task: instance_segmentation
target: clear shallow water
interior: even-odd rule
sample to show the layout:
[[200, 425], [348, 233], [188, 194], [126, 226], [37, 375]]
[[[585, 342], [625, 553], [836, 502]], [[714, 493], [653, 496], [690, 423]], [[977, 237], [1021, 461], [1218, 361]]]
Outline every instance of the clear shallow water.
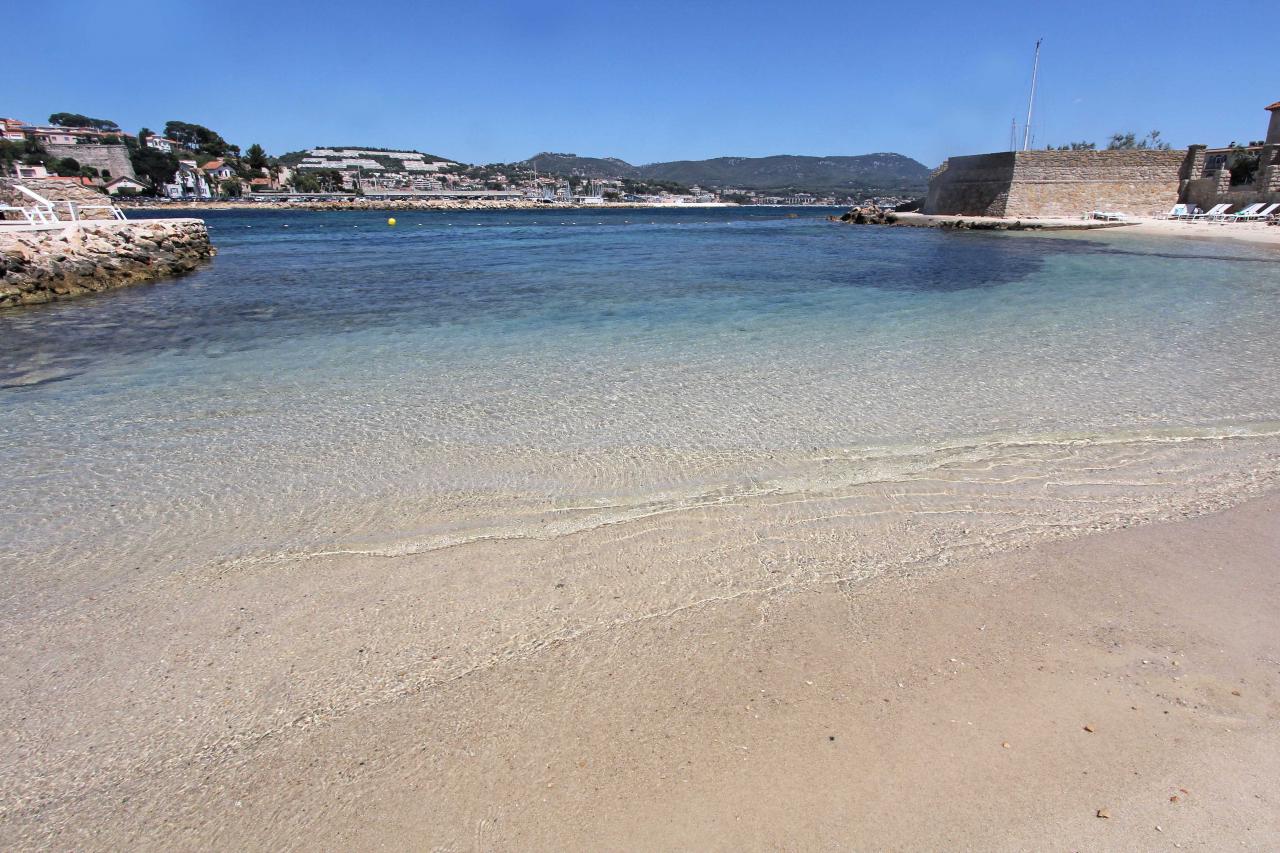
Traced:
[[1280, 269], [1273, 251], [1255, 247], [1138, 239], [1119, 233], [1048, 237], [837, 226], [808, 211], [686, 211], [399, 213], [395, 229], [379, 213], [211, 212], [206, 217], [220, 254], [209, 267], [183, 279], [56, 305], [0, 313], [0, 506], [9, 522], [0, 537], [0, 566], [13, 604], [35, 589], [89, 590], [139, 572], [164, 573], [206, 563], [340, 550], [405, 553], [480, 537], [545, 536], [680, 508], [792, 493], [835, 493], [867, 483], [915, 482], [943, 470], [953, 502], [960, 483], [998, 468], [1006, 481], [1045, 481], [1064, 465], [1099, 504], [1126, 474], [1161, 502], [1171, 486], [1195, 487], [1229, 475], [1250, 483], [1270, 475], [1280, 411]]

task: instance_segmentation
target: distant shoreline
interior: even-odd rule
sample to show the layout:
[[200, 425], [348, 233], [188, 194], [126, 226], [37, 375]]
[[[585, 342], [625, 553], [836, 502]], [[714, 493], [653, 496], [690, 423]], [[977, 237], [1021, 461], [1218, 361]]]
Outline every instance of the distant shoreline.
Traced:
[[[697, 209], [751, 206], [725, 202], [675, 203], [636, 203], [622, 202], [593, 205], [559, 203], [551, 204], [521, 200], [443, 199], [384, 200], [358, 199], [354, 201], [327, 200], [303, 201], [193, 201], [140, 203], [118, 200], [117, 205], [125, 210], [357, 210], [589, 210], [616, 209]], [[780, 207], [775, 205], [757, 205], [772, 207]]]

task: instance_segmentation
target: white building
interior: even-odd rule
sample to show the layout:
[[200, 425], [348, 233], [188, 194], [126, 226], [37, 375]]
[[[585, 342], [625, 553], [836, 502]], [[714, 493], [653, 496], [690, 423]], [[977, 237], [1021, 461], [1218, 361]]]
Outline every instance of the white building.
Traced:
[[177, 148], [181, 146], [179, 142], [165, 138], [152, 134], [145, 137], [145, 146], [167, 153], [172, 153]]
[[148, 188], [145, 184], [133, 178], [126, 176], [121, 176], [106, 183], [105, 188], [106, 192], [111, 195], [116, 195], [122, 193], [127, 194], [134, 194], [143, 192]]
[[207, 199], [212, 197], [210, 186], [204, 175], [193, 160], [180, 161], [179, 169], [172, 182], [164, 185], [164, 194], [170, 199]]

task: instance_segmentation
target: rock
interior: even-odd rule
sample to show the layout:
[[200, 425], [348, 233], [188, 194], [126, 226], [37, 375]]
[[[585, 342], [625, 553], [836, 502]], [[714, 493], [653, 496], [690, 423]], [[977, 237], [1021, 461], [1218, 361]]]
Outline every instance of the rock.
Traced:
[[[100, 291], [188, 271], [215, 253], [203, 222], [196, 220], [109, 221], [78, 224], [59, 231], [15, 232], [0, 233], [0, 308], [18, 305], [38, 304]], [[150, 232], [156, 239], [141, 236]]]
[[898, 218], [891, 212], [886, 212], [873, 205], [867, 204], [852, 209], [841, 216], [839, 221], [855, 224], [892, 224]]
[[1107, 808], [1097, 809], [1096, 815], [1098, 818], [1107, 819], [1111, 819], [1111, 814]]

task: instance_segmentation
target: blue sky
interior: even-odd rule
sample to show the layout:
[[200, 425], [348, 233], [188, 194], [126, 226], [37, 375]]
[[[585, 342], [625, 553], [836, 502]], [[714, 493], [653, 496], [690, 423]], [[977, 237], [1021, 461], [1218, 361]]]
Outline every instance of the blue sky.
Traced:
[[[1245, 142], [1265, 134], [1265, 105], [1280, 99], [1280, 75], [1264, 66], [1276, 56], [1256, 34], [1276, 21], [1274, 3], [1239, 0], [1223, 7], [1198, 3], [1032, 2], [793, 3], [737, 2], [331, 2], [324, 0], [222, 4], [145, 0], [44, 0], [28, 11], [40, 24], [39, 44], [58, 46], [48, 63], [12, 62], [0, 90], [0, 115], [41, 122], [53, 111], [71, 111], [115, 120], [129, 131], [175, 119], [208, 125], [242, 148], [259, 141], [271, 153], [330, 144], [412, 148], [470, 162], [514, 161], [544, 150], [619, 157], [635, 163], [732, 155], [903, 153], [934, 166], [948, 155], [1006, 149], [1011, 118], [1025, 116], [1033, 43], [1045, 38], [1034, 132], [1037, 144], [1104, 139], [1115, 131], [1160, 129], [1172, 144]], [[101, 58], [86, 64], [61, 61], [77, 38]]]

